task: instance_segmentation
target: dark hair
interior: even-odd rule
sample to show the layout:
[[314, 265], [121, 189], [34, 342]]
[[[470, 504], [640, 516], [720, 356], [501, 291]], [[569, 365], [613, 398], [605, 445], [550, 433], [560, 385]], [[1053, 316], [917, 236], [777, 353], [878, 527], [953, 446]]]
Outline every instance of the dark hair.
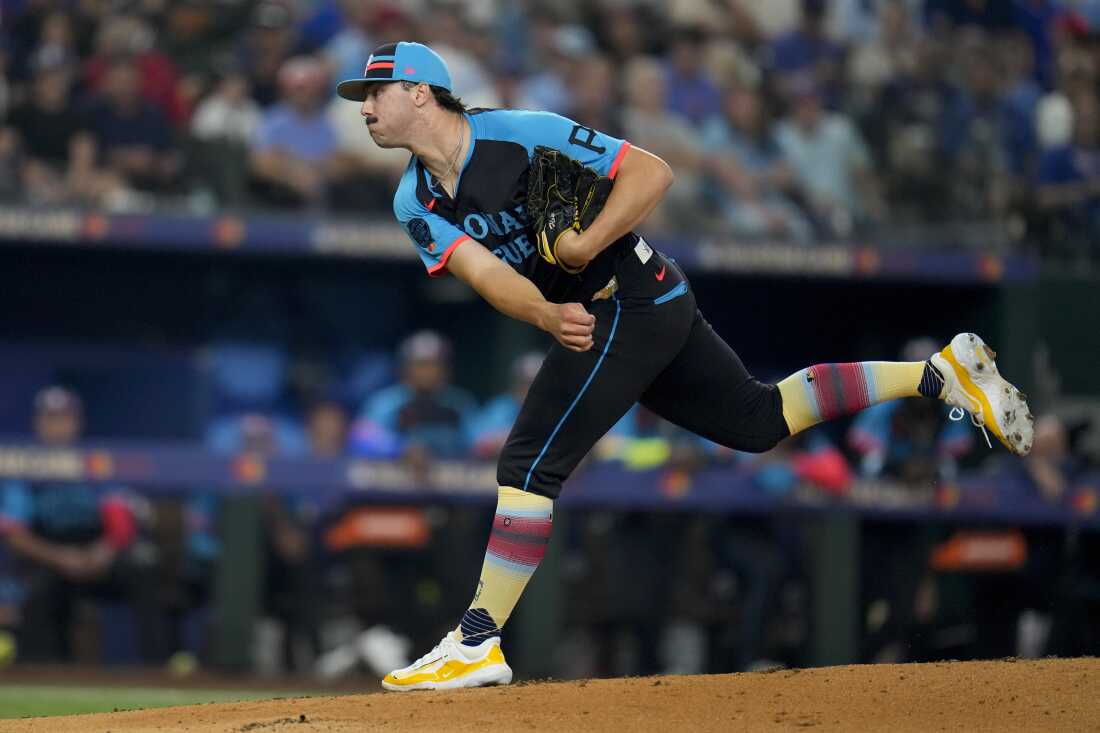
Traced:
[[[459, 114], [464, 114], [467, 110], [466, 105], [449, 91], [439, 86], [429, 85], [430, 89], [437, 104], [445, 110]], [[418, 82], [402, 81], [402, 85], [407, 89], [415, 87]]]
[[429, 86], [438, 105], [445, 110], [460, 114], [465, 113], [467, 109], [466, 105], [449, 91], [440, 87], [434, 86]]

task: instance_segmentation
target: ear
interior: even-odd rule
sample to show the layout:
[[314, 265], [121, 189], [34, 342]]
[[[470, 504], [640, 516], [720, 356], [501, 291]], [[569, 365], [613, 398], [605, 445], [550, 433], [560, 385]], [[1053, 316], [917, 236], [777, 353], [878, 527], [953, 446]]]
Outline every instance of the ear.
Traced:
[[413, 97], [414, 104], [418, 107], [424, 106], [432, 97], [432, 93], [428, 84], [424, 83], [420, 83], [414, 88]]

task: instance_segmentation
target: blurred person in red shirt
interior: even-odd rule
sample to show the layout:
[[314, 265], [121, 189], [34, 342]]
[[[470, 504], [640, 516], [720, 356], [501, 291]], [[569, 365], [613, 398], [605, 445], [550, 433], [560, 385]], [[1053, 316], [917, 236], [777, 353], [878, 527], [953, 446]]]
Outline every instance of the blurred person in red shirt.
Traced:
[[182, 164], [169, 124], [162, 110], [146, 101], [142, 93], [141, 72], [136, 59], [130, 55], [111, 58], [105, 72], [100, 94], [91, 101], [86, 111], [85, 126], [95, 141], [104, 165], [134, 188], [152, 192], [166, 192], [176, 187]]
[[119, 15], [107, 17], [101, 24], [96, 39], [96, 53], [85, 63], [84, 76], [88, 92], [101, 91], [107, 85], [114, 60], [120, 57], [129, 57], [135, 66], [141, 98], [158, 109], [174, 127], [186, 123], [190, 115], [190, 100], [181, 91], [178, 72], [172, 61], [157, 49], [155, 31], [147, 22], [135, 16]]

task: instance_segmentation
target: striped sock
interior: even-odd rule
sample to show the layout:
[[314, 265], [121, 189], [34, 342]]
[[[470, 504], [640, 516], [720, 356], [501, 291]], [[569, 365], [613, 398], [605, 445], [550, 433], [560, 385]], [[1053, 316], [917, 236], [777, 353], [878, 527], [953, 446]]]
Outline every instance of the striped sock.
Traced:
[[[784, 418], [792, 435], [819, 423], [859, 411], [872, 405], [904, 397], [922, 396], [927, 362], [858, 362], [848, 363], [818, 364], [795, 373], [778, 383], [782, 397]], [[929, 382], [925, 389], [932, 389], [934, 378], [928, 376]]]
[[545, 553], [551, 531], [553, 502], [548, 498], [509, 487], [499, 487], [497, 508], [480, 577], [473, 601], [463, 617], [458, 628], [463, 644], [476, 646], [486, 639], [499, 634], [527, 584]]

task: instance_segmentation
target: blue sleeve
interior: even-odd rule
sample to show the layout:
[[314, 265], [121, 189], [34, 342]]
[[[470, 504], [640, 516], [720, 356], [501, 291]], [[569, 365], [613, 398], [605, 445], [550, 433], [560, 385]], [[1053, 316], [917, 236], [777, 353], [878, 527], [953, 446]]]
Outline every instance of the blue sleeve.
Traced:
[[9, 526], [25, 526], [31, 523], [34, 513], [32, 499], [27, 486], [21, 482], [11, 481], [0, 486], [0, 531]]
[[584, 126], [558, 114], [548, 112], [517, 110], [499, 110], [472, 117], [479, 128], [479, 137], [511, 140], [525, 146], [530, 156], [536, 146], [544, 146], [556, 149], [575, 160], [603, 175], [613, 178], [617, 172], [619, 164], [629, 148], [630, 143]]
[[460, 243], [471, 239], [466, 233], [430, 210], [435, 200], [426, 205], [417, 199], [416, 193], [418, 172], [415, 163], [410, 162], [394, 198], [394, 214], [412, 241], [429, 275], [435, 276], [442, 275], [448, 259]]

